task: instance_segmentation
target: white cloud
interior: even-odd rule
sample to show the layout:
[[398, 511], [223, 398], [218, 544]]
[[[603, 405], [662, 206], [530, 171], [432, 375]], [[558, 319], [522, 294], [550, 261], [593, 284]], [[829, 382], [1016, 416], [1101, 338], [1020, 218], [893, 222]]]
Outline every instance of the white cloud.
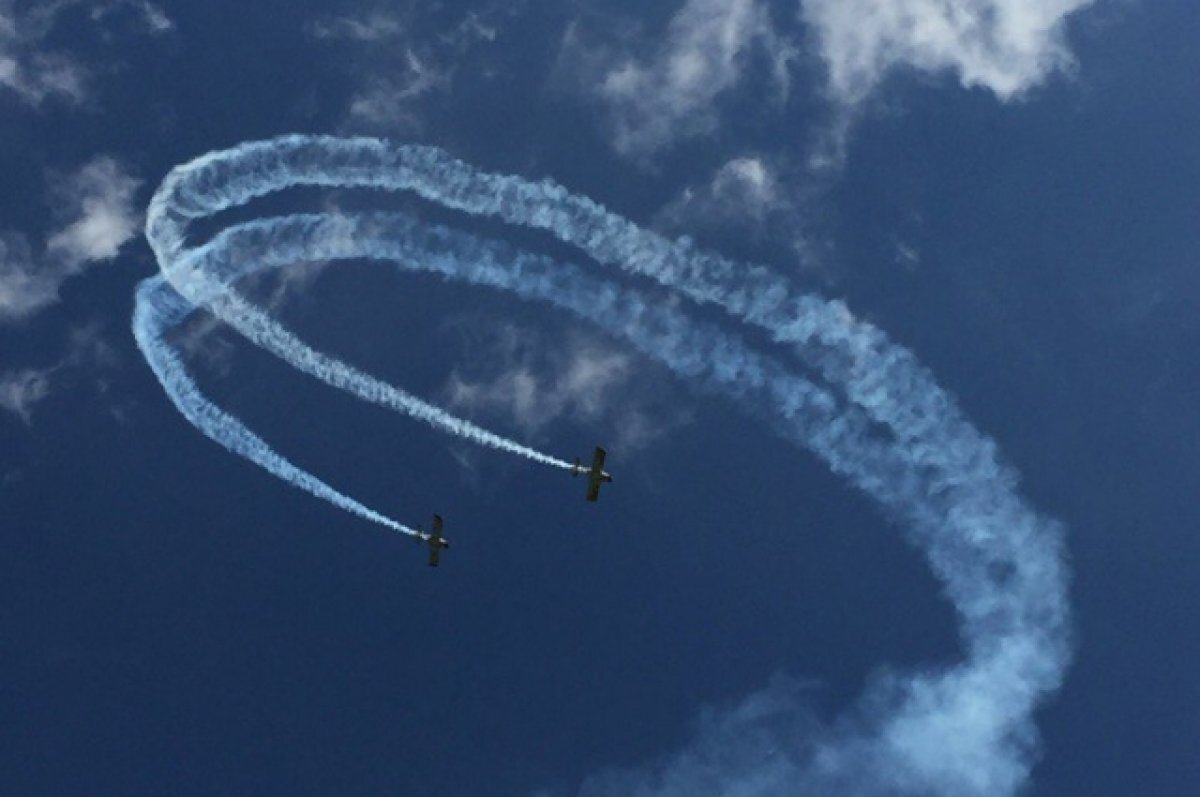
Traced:
[[108, 2], [97, 2], [94, 6], [92, 12], [92, 19], [98, 21], [115, 12], [124, 9], [132, 12], [145, 30], [154, 35], [164, 34], [174, 30], [174, 23], [161, 7], [147, 0], [108, 0]]
[[58, 270], [42, 266], [35, 261], [28, 240], [18, 233], [4, 232], [0, 234], [0, 322], [22, 319], [55, 302], [62, 277]]
[[895, 261], [906, 269], [912, 269], [917, 267], [921, 261], [921, 252], [913, 245], [903, 241], [897, 241], [895, 251]]
[[56, 369], [25, 369], [0, 373], [0, 407], [18, 417], [27, 425], [31, 423], [33, 407], [49, 395], [51, 388], [51, 380]]
[[[953, 75], [963, 86], [984, 88], [1003, 100], [1014, 99], [1074, 65], [1065, 30], [1068, 17], [1095, 0], [797, 0], [800, 16], [826, 74], [826, 93], [839, 108], [811, 159], [816, 167], [840, 162], [856, 110], [894, 70], [907, 69], [923, 73]], [[683, 139], [711, 135], [719, 128], [722, 100], [736, 90], [761, 89], [762, 80], [750, 85], [753, 64], [765, 58], [771, 66], [765, 81], [787, 97], [790, 71], [799, 54], [790, 37], [772, 23], [767, 0], [686, 0], [648, 55], [635, 42], [646, 42], [648, 37], [628, 28], [620, 33], [618, 45], [590, 46], [580, 22], [569, 27], [558, 69], [584, 85], [606, 105], [614, 148], [622, 154], [643, 161]]]
[[697, 186], [688, 187], [659, 213], [658, 222], [672, 228], [689, 228], [717, 226], [747, 227], [754, 233], [759, 233], [770, 215], [791, 205], [780, 185], [774, 168], [762, 157], [750, 156], [734, 158], [722, 165], [708, 181]]
[[318, 39], [365, 41], [374, 41], [395, 38], [403, 34], [408, 26], [403, 18], [393, 13], [376, 10], [360, 17], [346, 16], [319, 19], [308, 26], [308, 34]]
[[28, 24], [27, 20], [17, 15], [12, 0], [0, 0], [0, 85], [14, 92], [30, 104], [38, 105], [52, 95], [71, 102], [81, 102], [85, 97], [86, 71], [67, 57], [57, 54], [37, 51], [45, 32], [40, 26]]
[[1090, 5], [1094, 0], [801, 0], [802, 17], [812, 30], [828, 72], [828, 88], [833, 98], [844, 105], [855, 105], [866, 99], [890, 71], [901, 66], [929, 73], [953, 73], [965, 87], [982, 87], [1006, 101], [1038, 85], [1054, 72], [1069, 68], [1074, 61], [1065, 41], [1065, 19], [1072, 13]]
[[628, 381], [632, 364], [625, 354], [575, 342], [568, 349], [556, 353], [548, 364], [539, 363], [534, 351], [536, 346], [514, 327], [506, 327], [500, 332], [487, 359], [494, 373], [475, 379], [466, 378], [458, 371], [452, 373], [445, 390], [450, 406], [473, 413], [502, 413], [512, 418], [526, 434], [535, 435], [552, 423], [566, 416], [584, 419], [597, 419], [604, 411], [614, 393]]
[[564, 420], [607, 427], [612, 448], [628, 450], [645, 446], [687, 419], [680, 413], [657, 407], [643, 379], [635, 379], [636, 364], [627, 354], [572, 335], [555, 345], [538, 336], [510, 325], [490, 333], [491, 343], [473, 351], [473, 361], [452, 372], [443, 390], [448, 407], [468, 415], [502, 417], [516, 424], [526, 438], [537, 439], [556, 423]]
[[[807, 209], [818, 195], [819, 186], [799, 175], [786, 158], [744, 155], [729, 160], [700, 182], [688, 186], [655, 214], [654, 227], [666, 235], [696, 237], [704, 244], [718, 243], [730, 236], [753, 247], [770, 246], [769, 257], [793, 257], [795, 265], [815, 276], [827, 259], [823, 252], [823, 234], [812, 221], [816, 216]], [[755, 258], [762, 253], [756, 251], [748, 254]]]
[[96, 26], [122, 9], [131, 11], [149, 33], [157, 35], [171, 30], [174, 25], [161, 8], [147, 0], [59, 0], [43, 3], [18, 11], [14, 0], [0, 0], [0, 86], [13, 92], [30, 105], [39, 106], [52, 97], [71, 105], [85, 104], [89, 99], [90, 70], [68, 54], [44, 49], [44, 43], [63, 13], [76, 8], [84, 7], [90, 10], [89, 18]]
[[108, 368], [115, 364], [116, 356], [109, 345], [102, 339], [100, 326], [93, 324], [74, 328], [69, 335], [65, 354], [55, 363], [45, 368], [24, 368], [0, 372], [0, 409], [9, 412], [27, 425], [31, 425], [35, 407], [55, 392], [70, 386], [80, 371], [89, 368]]
[[135, 236], [140, 228], [140, 215], [134, 208], [135, 195], [140, 181], [130, 176], [122, 165], [111, 158], [102, 156], [93, 160], [68, 177], [52, 181], [51, 194], [57, 203], [57, 211], [63, 223], [50, 234], [43, 257], [36, 257], [26, 237], [14, 232], [0, 233], [0, 322], [22, 320], [57, 301], [59, 288], [67, 280], [94, 265], [113, 259], [122, 245]]
[[391, 124], [410, 129], [419, 129], [422, 121], [414, 108], [417, 101], [434, 92], [448, 90], [453, 72], [449, 67], [440, 67], [426, 60], [411, 49], [406, 49], [402, 65], [396, 67], [392, 74], [371, 79], [365, 88], [359, 91], [352, 99], [349, 110], [351, 117], [376, 126]]
[[582, 43], [577, 25], [570, 30], [564, 46], [564, 61], [590, 64], [581, 76], [608, 106], [615, 150], [627, 156], [643, 158], [667, 147], [679, 139], [707, 134], [717, 128], [717, 99], [741, 83], [755, 46], [772, 61], [772, 77], [783, 95], [788, 89], [788, 64], [796, 55], [795, 47], [775, 33], [763, 0], [688, 0], [670, 22], [661, 46], [649, 58], [638, 58], [623, 52], [595, 52]]
[[466, 58], [480, 45], [491, 44], [499, 34], [501, 16], [519, 13], [525, 2], [495, 3], [481, 10], [468, 12], [452, 25], [438, 30], [429, 22], [439, 8], [410, 2], [400, 8], [390, 5], [379, 5], [360, 14], [320, 18], [306, 26], [309, 36], [331, 45], [348, 42], [357, 48], [353, 60], [356, 71], [368, 74], [351, 98], [348, 109], [350, 120], [356, 126], [409, 133], [421, 130], [424, 124], [423, 107], [435, 95], [448, 93]]
[[141, 223], [140, 212], [134, 209], [134, 200], [141, 181], [129, 175], [121, 164], [111, 157], [103, 156], [96, 158], [54, 187], [53, 193], [71, 221], [51, 236], [48, 242], [48, 252], [72, 270], [87, 262], [113, 259], [123, 244], [137, 234]]

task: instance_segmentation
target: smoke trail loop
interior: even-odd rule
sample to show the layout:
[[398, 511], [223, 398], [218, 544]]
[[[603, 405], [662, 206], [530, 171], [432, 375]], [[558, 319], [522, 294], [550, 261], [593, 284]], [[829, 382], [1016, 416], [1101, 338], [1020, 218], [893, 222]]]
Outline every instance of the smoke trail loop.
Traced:
[[[795, 292], [784, 278], [760, 266], [740, 264], [647, 231], [554, 183], [482, 173], [436, 149], [366, 139], [290, 136], [205, 155], [170, 172], [150, 204], [146, 232], [163, 272], [139, 290], [134, 332], [152, 367], [179, 410], [204, 433], [284, 480], [342, 508], [405, 534], [414, 532], [335, 491], [281, 457], [250, 430], [203, 399], [162, 334], [202, 306], [258, 345], [325, 383], [472, 441], [558, 468], [569, 464], [476, 426], [313, 348], [236, 291], [237, 283], [254, 272], [303, 261], [363, 258], [510, 293], [523, 300], [545, 303], [592, 322], [701, 388], [721, 393], [783, 437], [817, 456], [886, 509], [925, 556], [957, 613], [965, 658], [953, 667], [906, 676], [884, 674], [875, 679], [850, 719], [798, 741], [771, 783], [796, 793], [978, 797], [1015, 794], [1027, 777], [1037, 739], [1031, 712], [1060, 685], [1069, 657], [1070, 635], [1061, 529], [1026, 506], [1017, 492], [1017, 475], [1001, 461], [994, 444], [973, 427], [915, 357], [838, 303]], [[186, 245], [190, 222], [296, 185], [408, 192], [451, 210], [548, 233], [608, 270], [648, 279], [695, 305], [713, 305], [736, 323], [763, 330], [786, 356], [757, 352], [727, 328], [693, 319], [684, 306], [656, 301], [640, 291], [577, 266], [403, 214], [295, 215], [234, 225], [198, 247]], [[674, 771], [690, 772], [686, 753]], [[739, 789], [756, 775], [747, 770]]]

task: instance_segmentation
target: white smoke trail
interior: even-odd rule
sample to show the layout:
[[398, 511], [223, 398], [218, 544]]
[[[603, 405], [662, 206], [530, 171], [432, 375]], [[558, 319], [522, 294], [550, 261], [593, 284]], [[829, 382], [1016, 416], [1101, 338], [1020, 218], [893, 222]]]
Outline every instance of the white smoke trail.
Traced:
[[[410, 416], [451, 434], [544, 464], [569, 470], [573, 465], [493, 433], [367, 374], [345, 363], [314, 350], [260, 309], [245, 300], [233, 290], [231, 280], [221, 284], [213, 281], [213, 270], [230, 265], [226, 260], [232, 252], [244, 262], [252, 251], [247, 244], [233, 247], [227, 237], [218, 239], [189, 253], [189, 260], [198, 263], [185, 286], [189, 298], [204, 305], [248, 339], [284, 360], [297, 369], [364, 400]], [[254, 258], [260, 265], [293, 263], [297, 260], [279, 261], [279, 255], [293, 253], [299, 258], [327, 260], [369, 256], [349, 235], [349, 230], [335, 222], [339, 217], [331, 217], [334, 221], [333, 229], [319, 240], [309, 238], [311, 245], [301, 252], [276, 237], [278, 247], [257, 251]], [[259, 226], [251, 231], [264, 233], [267, 228]]]
[[[1060, 529], [1032, 512], [1016, 494], [1016, 476], [998, 460], [994, 445], [973, 428], [914, 358], [871, 326], [854, 320], [843, 305], [794, 293], [784, 279], [760, 267], [739, 265], [654, 235], [555, 185], [480, 173], [432, 148], [392, 146], [375, 140], [290, 137], [211, 154], [172, 171], [152, 202], [146, 232], [167, 278], [183, 296], [228, 320], [253, 339], [327, 382], [407, 411], [409, 397], [307, 347], [232, 289], [248, 271], [302, 260], [359, 257], [390, 261], [551, 303], [591, 320], [663, 362], [682, 376], [726, 393], [792, 440], [808, 448], [908, 523], [910, 539], [924, 551], [958, 614], [968, 658], [943, 672], [879, 680], [861, 704], [869, 720], [810, 738], [774, 770], [774, 785], [803, 793], [1006, 795], [1021, 787], [1035, 747], [1031, 713], [1040, 700], [1059, 685], [1069, 656], [1068, 614]], [[300, 184], [409, 190], [447, 207], [548, 231], [599, 262], [649, 277], [698, 302], [714, 303], [738, 320], [763, 328], [845, 395], [844, 403], [774, 359], [748, 350], [737, 338], [568, 265], [402, 216], [298, 216], [240, 225], [195, 250], [184, 246], [187, 222], [276, 190]], [[645, 793], [687, 793], [688, 778], [658, 775], [655, 788], [637, 784]], [[737, 774], [743, 786], [754, 773]]]
[[406, 535], [421, 536], [417, 532], [347, 497], [277, 454], [265, 442], [232, 416], [216, 407], [202, 395], [175, 352], [165, 341], [164, 332], [182, 321], [193, 309], [158, 277], [143, 282], [138, 291], [133, 323], [135, 338], [147, 361], [175, 405], [196, 428], [232, 452], [248, 459], [279, 478], [360, 517]]

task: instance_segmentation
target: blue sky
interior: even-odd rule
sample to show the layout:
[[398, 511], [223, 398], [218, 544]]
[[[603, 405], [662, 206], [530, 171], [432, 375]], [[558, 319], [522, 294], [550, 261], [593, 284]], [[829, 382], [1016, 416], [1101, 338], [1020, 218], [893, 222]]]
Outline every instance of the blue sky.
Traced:
[[[1197, 686], [1200, 446], [1200, 236], [1199, 7], [1190, 2], [852, 0], [612, 2], [152, 2], [141, 0], [0, 1], [0, 530], [0, 788], [7, 794], [780, 794], [1177, 795], [1199, 788], [1200, 690]], [[453, 546], [436, 572], [414, 542], [293, 488], [206, 438], [174, 408], [131, 334], [135, 289], [161, 269], [142, 231], [150, 198], [169, 170], [205, 153], [291, 133], [375, 137], [438, 149], [481, 173], [550, 180], [636, 224], [623, 262], [569, 244], [570, 232], [445, 208], [437, 178], [429, 194], [296, 187], [195, 221], [188, 246], [244, 223], [304, 211], [343, 221], [365, 212], [411, 213], [413, 234], [358, 230], [346, 246], [413, 241], [444, 224], [448, 241], [574, 276], [541, 301], [327, 251], [335, 238], [276, 236], [308, 258], [238, 282], [240, 293], [309, 345], [518, 443], [569, 460], [605, 443], [616, 480], [593, 507], [566, 473], [470, 443], [318, 383], [201, 310], [167, 333], [204, 395], [301, 468], [406, 527], [443, 513]], [[793, 296], [810, 295], [816, 339], [781, 346], [737, 308], [763, 288], [750, 263], [765, 264]], [[629, 265], [683, 235], [734, 264], [721, 279], [705, 266], [659, 285]], [[887, 413], [943, 391], [1021, 479], [1016, 489], [952, 411], [917, 426]], [[836, 412], [779, 413], [810, 384], [837, 397]], [[620, 287], [622, 299], [592, 321], [554, 305], [554, 299], [601, 306], [600, 280]], [[791, 388], [771, 395], [739, 389], [780, 362]], [[743, 346], [766, 365], [727, 383], [720, 371]], [[554, 209], [529, 183], [511, 182], [519, 208]], [[823, 430], [867, 416], [874, 426], [826, 445]], [[225, 175], [260, 175], [263, 162], [239, 156]], [[308, 175], [330, 167], [326, 146], [296, 168]], [[475, 257], [416, 256], [464, 273]], [[923, 365], [881, 369], [900, 346]], [[895, 466], [869, 481], [871, 451]], [[717, 340], [683, 376], [685, 356]]]

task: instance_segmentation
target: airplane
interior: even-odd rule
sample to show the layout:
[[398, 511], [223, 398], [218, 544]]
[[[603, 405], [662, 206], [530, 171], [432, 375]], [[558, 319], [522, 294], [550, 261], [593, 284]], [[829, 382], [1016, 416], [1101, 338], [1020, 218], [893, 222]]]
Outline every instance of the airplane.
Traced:
[[590, 469], [584, 467], [577, 457], [571, 474], [576, 477], [582, 473], [588, 474], [588, 489], [586, 497], [588, 501], [594, 502], [598, 500], [600, 487], [604, 483], [613, 482], [612, 476], [603, 470], [607, 452], [602, 447], [596, 447], [592, 464]]
[[449, 547], [448, 541], [442, 536], [443, 520], [439, 514], [433, 514], [432, 533], [424, 533], [419, 525], [417, 540], [427, 543], [430, 551], [428, 564], [432, 567], [438, 567], [441, 550]]

